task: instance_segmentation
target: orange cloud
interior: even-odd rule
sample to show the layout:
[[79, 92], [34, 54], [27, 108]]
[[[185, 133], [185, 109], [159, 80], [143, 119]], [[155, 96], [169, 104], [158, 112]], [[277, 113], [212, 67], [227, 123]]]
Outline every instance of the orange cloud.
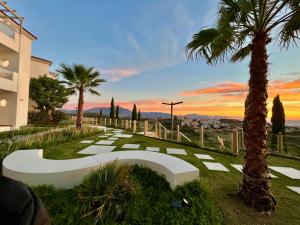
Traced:
[[[195, 105], [198, 107], [198, 111], [193, 107], [185, 107], [185, 111], [196, 112], [201, 114], [214, 115], [230, 116], [239, 117], [243, 117], [244, 113], [244, 102], [246, 98], [248, 91], [247, 84], [243, 83], [231, 82], [221, 82], [223, 83], [218, 83], [213, 86], [189, 91], [182, 92], [180, 96], [188, 97], [192, 97], [201, 96], [201, 100], [193, 100]], [[268, 101], [268, 106], [269, 112], [271, 111], [272, 103], [274, 97], [279, 94], [285, 108], [286, 115], [287, 119], [300, 119], [300, 79], [294, 80], [274, 80], [269, 83], [268, 92], [269, 96]], [[272, 115], [269, 113], [269, 117]]]
[[196, 89], [196, 90], [189, 91], [185, 91], [180, 94], [183, 96], [197, 96], [203, 94], [211, 94], [230, 93], [240, 93], [247, 92], [248, 88], [246, 84], [242, 83], [232, 82], [221, 82], [223, 83], [219, 83], [212, 87]]
[[300, 89], [300, 79], [296, 79], [298, 80], [286, 81], [272, 81], [271, 83], [271, 87], [275, 88], [276, 89]]

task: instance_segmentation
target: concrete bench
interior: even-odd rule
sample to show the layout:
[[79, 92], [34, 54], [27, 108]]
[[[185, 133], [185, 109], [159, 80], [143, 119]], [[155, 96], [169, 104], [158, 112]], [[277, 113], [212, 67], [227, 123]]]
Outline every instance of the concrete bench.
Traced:
[[46, 184], [47, 185], [53, 185], [58, 188], [71, 188], [81, 183], [83, 179], [87, 174], [111, 161], [118, 160], [123, 163], [127, 163], [134, 166], [135, 164], [149, 168], [158, 173], [163, 175], [173, 189], [177, 186], [194, 180], [199, 178], [199, 170], [192, 165], [178, 158], [168, 155], [155, 152], [145, 151], [120, 151], [105, 153], [100, 155], [90, 156], [82, 158], [63, 160], [51, 160], [43, 158], [43, 150], [19, 150], [12, 153], [5, 158], [3, 162], [3, 175], [23, 182], [33, 186]]

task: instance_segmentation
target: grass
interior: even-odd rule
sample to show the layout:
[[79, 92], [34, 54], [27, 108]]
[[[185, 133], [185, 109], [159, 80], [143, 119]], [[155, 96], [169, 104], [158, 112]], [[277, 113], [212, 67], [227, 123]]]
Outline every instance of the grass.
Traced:
[[16, 136], [30, 135], [45, 131], [47, 131], [52, 128], [50, 127], [35, 127], [26, 126], [22, 127], [18, 130], [8, 131], [0, 132], [0, 139], [12, 138]]
[[[166, 153], [166, 147], [183, 148], [187, 151], [188, 156], [176, 156], [189, 162], [199, 168], [200, 172], [200, 184], [208, 190], [208, 193], [216, 204], [222, 211], [224, 218], [225, 224], [234, 225], [239, 225], [243, 224], [248, 225], [261, 225], [265, 224], [272, 225], [278, 224], [298, 225], [300, 220], [300, 195], [297, 194], [286, 188], [286, 186], [300, 186], [300, 181], [291, 179], [279, 173], [271, 172], [280, 178], [272, 179], [272, 191], [276, 198], [278, 206], [276, 212], [270, 216], [260, 215], [257, 212], [246, 206], [233, 196], [229, 195], [237, 191], [243, 175], [228, 164], [236, 163], [243, 164], [243, 153], [236, 157], [220, 153], [208, 151], [195, 147], [168, 142], [135, 134], [132, 138], [121, 138], [113, 144], [117, 146], [116, 151], [122, 150], [121, 146], [126, 143], [137, 144], [141, 144], [140, 149], [144, 150], [147, 147], [162, 147], [161, 153]], [[45, 148], [44, 157], [51, 159], [66, 159], [82, 157], [83, 156], [76, 153], [89, 145], [83, 144], [79, 144], [78, 140], [56, 146]], [[225, 165], [231, 172], [208, 171], [206, 167], [193, 154], [195, 153], [202, 153], [211, 155], [217, 161]], [[269, 156], [269, 164], [275, 166], [288, 166], [300, 170], [300, 161], [278, 157]], [[103, 139], [96, 136], [92, 136], [84, 139], [91, 139], [96, 141]]]
[[37, 133], [33, 135], [27, 136], [19, 140], [11, 141], [7, 141], [0, 142], [0, 170], [2, 167], [2, 160], [9, 154], [16, 150], [21, 149], [37, 149], [44, 148], [57, 145], [61, 143], [65, 143], [71, 140], [78, 140], [79, 138], [83, 138], [92, 135], [99, 134], [103, 132], [95, 128], [85, 127], [81, 130], [77, 130], [75, 127], [71, 128], [72, 127], [67, 127], [59, 130], [54, 130], [47, 132]]
[[[116, 221], [110, 213], [105, 219], [102, 224], [109, 225], [114, 225], [118, 224], [127, 225], [178, 225], [193, 224], [206, 225], [210, 224], [215, 225], [222, 225], [222, 216], [219, 212], [214, 203], [199, 182], [194, 182], [179, 188], [172, 192], [168, 183], [160, 176], [148, 169], [135, 166], [129, 178], [135, 185], [135, 191], [132, 195], [126, 202], [124, 206], [126, 210], [123, 218]], [[77, 194], [79, 187], [69, 190], [57, 190], [48, 186], [39, 186], [34, 189], [43, 201], [50, 215], [54, 225], [65, 225], [69, 224], [76, 225], [82, 224], [87, 225], [91, 225], [95, 223], [93, 217], [81, 217], [82, 213], [80, 209], [82, 205]], [[172, 207], [171, 203], [173, 199], [180, 200], [185, 197], [189, 202], [189, 207], [179, 208]]]

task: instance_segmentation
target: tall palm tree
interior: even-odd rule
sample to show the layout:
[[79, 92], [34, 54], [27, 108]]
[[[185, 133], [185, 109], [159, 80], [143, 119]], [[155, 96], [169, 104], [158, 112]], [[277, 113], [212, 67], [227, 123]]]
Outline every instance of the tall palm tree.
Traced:
[[92, 67], [87, 67], [83, 65], [79, 64], [75, 64], [71, 66], [62, 63], [57, 71], [62, 75], [64, 79], [63, 83], [67, 84], [71, 94], [79, 94], [78, 103], [77, 117], [76, 124], [76, 128], [81, 129], [82, 127], [83, 114], [84, 98], [84, 92], [88, 92], [94, 95], [99, 95], [101, 94], [94, 89], [106, 80], [100, 78], [100, 73]]
[[234, 62], [244, 59], [246, 56], [250, 56], [250, 67], [249, 92], [245, 102], [245, 142], [246, 148], [245, 163], [243, 171], [243, 182], [238, 194], [242, 200], [262, 212], [270, 213], [276, 207], [276, 202], [270, 191], [270, 186], [271, 182], [267, 165], [267, 132], [266, 128], [267, 106], [267, 88], [268, 58], [266, 46], [273, 40], [277, 40], [281, 47], [287, 48], [299, 39], [300, 27], [300, 0], [220, 0], [217, 23], [215, 28], [211, 28], [203, 29], [199, 32], [193, 35], [191, 42], [187, 44], [186, 49], [188, 59], [195, 58], [203, 58], [208, 64], [212, 64], [229, 59]]

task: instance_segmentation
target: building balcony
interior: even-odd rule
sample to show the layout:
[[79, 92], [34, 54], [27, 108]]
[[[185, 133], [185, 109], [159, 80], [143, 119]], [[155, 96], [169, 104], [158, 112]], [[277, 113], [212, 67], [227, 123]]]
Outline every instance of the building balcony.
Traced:
[[19, 31], [18, 33], [16, 28], [14, 28], [11, 24], [7, 24], [5, 21], [1, 21], [0, 19], [0, 43], [5, 46], [13, 50], [13, 51], [18, 52], [19, 50]]
[[17, 92], [18, 73], [10, 71], [6, 69], [0, 67], [0, 90], [3, 90], [13, 92]]

